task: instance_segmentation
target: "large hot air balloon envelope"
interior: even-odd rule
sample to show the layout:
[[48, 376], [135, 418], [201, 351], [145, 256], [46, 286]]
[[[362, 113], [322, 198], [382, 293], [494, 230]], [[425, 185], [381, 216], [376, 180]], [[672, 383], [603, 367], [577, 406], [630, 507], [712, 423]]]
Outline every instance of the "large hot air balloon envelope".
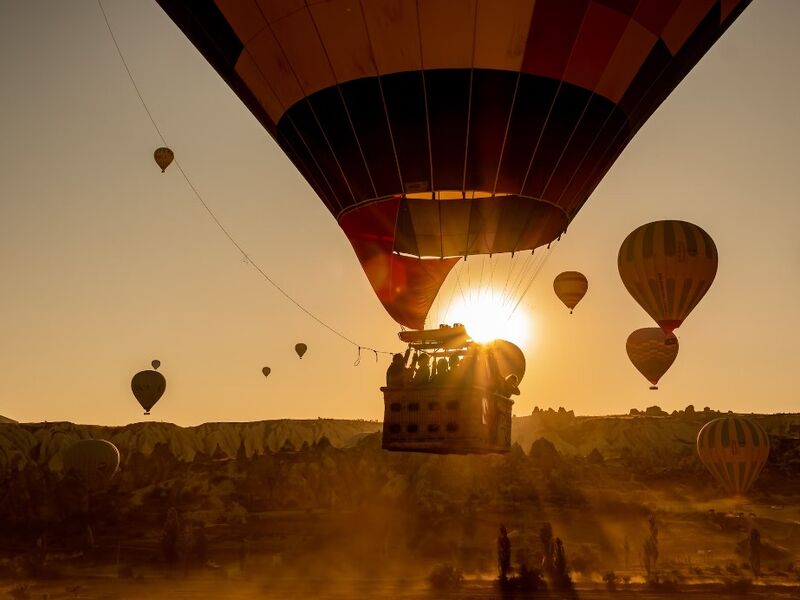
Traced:
[[758, 477], [769, 456], [769, 437], [761, 426], [746, 418], [738, 416], [727, 416], [708, 422], [700, 431], [697, 438], [697, 451], [700, 459], [721, 486], [730, 494], [743, 495], [748, 491]]
[[571, 314], [575, 307], [585, 295], [588, 289], [588, 281], [582, 273], [574, 271], [567, 271], [559, 274], [554, 280], [553, 284], [554, 290], [558, 298], [569, 308]]
[[718, 260], [717, 248], [709, 234], [696, 225], [684, 221], [666, 220], [642, 225], [629, 234], [623, 242], [618, 253], [618, 269], [624, 285], [632, 296], [667, 334], [678, 327], [708, 291], [716, 275]]
[[162, 396], [166, 388], [166, 379], [162, 374], [154, 370], [144, 370], [134, 375], [131, 382], [131, 388], [135, 397], [145, 411], [144, 415], [149, 415], [152, 408]]
[[99, 439], [84, 439], [76, 442], [67, 448], [63, 456], [64, 473], [76, 475], [88, 489], [101, 489], [107, 485], [119, 468], [120, 460], [120, 454], [116, 446], [107, 440]]
[[678, 339], [672, 334], [667, 334], [659, 327], [637, 329], [631, 333], [626, 342], [626, 351], [631, 362], [636, 368], [652, 385], [650, 389], [655, 390], [660, 379], [672, 365], [677, 356], [679, 348]]
[[262, 374], [263, 374], [265, 378], [269, 376], [271, 372], [271, 368], [267, 366], [266, 366], [262, 368]]
[[158, 0], [161, 6], [227, 82], [295, 164], [344, 231], [381, 303], [399, 324], [420, 330], [440, 287], [459, 256], [527, 251], [549, 243], [561, 234], [639, 128], [747, 6], [750, 0], [461, 0], [332, 0], [325, 2], [275, 0]]
[[307, 351], [307, 345], [304, 343], [297, 343], [295, 346], [295, 351], [300, 359], [302, 359], [304, 355]]

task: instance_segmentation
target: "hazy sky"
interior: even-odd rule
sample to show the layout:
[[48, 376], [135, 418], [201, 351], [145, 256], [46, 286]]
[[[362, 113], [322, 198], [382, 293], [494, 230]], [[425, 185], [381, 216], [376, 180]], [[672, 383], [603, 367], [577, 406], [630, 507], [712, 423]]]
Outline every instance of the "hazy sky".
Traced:
[[[159, 141], [130, 85], [94, 0], [0, 0], [0, 414], [21, 420], [127, 423], [143, 418], [129, 388], [130, 375], [160, 358], [169, 388], [150, 418], [188, 424], [219, 420], [333, 417], [382, 418], [381, 386], [387, 362], [367, 356], [354, 368], [355, 350], [313, 322], [260, 279], [217, 230], [174, 168], [162, 175], [151, 160]], [[800, 77], [797, 0], [756, 0], [639, 132], [582, 210], [527, 295], [523, 308], [529, 315], [528, 371], [514, 412], [527, 415], [535, 405], [572, 408], [579, 414], [619, 413], [657, 403], [669, 411], [691, 403], [738, 411], [798, 411], [796, 381], [800, 327], [800, 204], [797, 199]], [[395, 324], [382, 310], [345, 237], [325, 207], [245, 107], [153, 1], [103, 1], [122, 48], [151, 111], [193, 182], [240, 242], [271, 275], [314, 312], [362, 344], [402, 351]], [[717, 242], [721, 265], [712, 289], [679, 330], [681, 354], [655, 393], [630, 364], [623, 347], [628, 333], [651, 322], [622, 286], [616, 267], [617, 249], [628, 232], [644, 222], [673, 217], [701, 224]], [[590, 279], [590, 291], [572, 317], [553, 295], [551, 281], [558, 272], [576, 268]], [[307, 342], [310, 351], [301, 362], [292, 351], [296, 341]], [[268, 381], [259, 372], [265, 364], [273, 369]]]

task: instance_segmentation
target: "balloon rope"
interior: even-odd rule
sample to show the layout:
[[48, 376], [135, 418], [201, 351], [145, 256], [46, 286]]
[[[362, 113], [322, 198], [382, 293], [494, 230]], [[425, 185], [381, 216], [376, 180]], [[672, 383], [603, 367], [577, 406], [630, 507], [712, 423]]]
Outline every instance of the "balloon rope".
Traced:
[[[392, 352], [376, 349], [358, 343], [324, 321], [295, 299], [265, 272], [260, 265], [256, 263], [226, 228], [203, 198], [186, 173], [176, 156], [174, 163], [194, 195], [219, 229], [237, 250], [245, 261], [251, 266], [272, 286], [300, 310], [329, 331], [358, 349], [360, 354], [361, 349], [369, 350], [377, 354], [393, 354]], [[147, 105], [127, 63], [109, 21], [101, 0], [97, 0], [99, 7], [112, 40], [130, 81], [147, 115], [164, 146], [168, 146], [165, 137], [160, 129]]]

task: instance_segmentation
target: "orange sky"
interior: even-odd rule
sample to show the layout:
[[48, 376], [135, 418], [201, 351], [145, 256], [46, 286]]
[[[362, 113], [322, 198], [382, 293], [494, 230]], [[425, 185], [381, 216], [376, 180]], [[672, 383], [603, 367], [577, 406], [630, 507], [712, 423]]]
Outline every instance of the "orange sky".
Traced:
[[[152, 162], [152, 150], [160, 144], [129, 83], [94, 0], [0, 2], [0, 410], [0, 414], [21, 420], [127, 423], [142, 417], [129, 389], [130, 376], [157, 357], [168, 380], [167, 392], [150, 417], [185, 424], [217, 420], [332, 417], [381, 418], [382, 403], [379, 391], [387, 363], [367, 356], [354, 368], [355, 350], [313, 322], [260, 279], [216, 229], [174, 168], [162, 175]], [[796, 0], [759, 0], [748, 9], [640, 131], [570, 227], [522, 303], [529, 320], [528, 371], [514, 412], [527, 415], [535, 405], [572, 408], [580, 414], [619, 413], [656, 403], [669, 410], [690, 404], [742, 411], [797, 411], [794, 370], [800, 321], [795, 298], [800, 297], [800, 207], [796, 198], [800, 42], [795, 31], [800, 5]], [[252, 116], [155, 3], [105, 0], [106, 10], [145, 99], [189, 176], [239, 241], [270, 274], [315, 313], [362, 344], [400, 351], [395, 325], [378, 303], [347, 241], [327, 210]], [[686, 219], [704, 227], [717, 242], [721, 262], [714, 286], [679, 331], [681, 354], [655, 394], [629, 363], [623, 346], [630, 330], [651, 324], [618, 279], [615, 256], [622, 239], [637, 225], [660, 218]], [[552, 294], [551, 279], [561, 270], [582, 270], [590, 280], [590, 292], [572, 317]], [[301, 362], [292, 351], [297, 340], [307, 342], [310, 351]], [[260, 372], [265, 364], [273, 369], [266, 382]]]

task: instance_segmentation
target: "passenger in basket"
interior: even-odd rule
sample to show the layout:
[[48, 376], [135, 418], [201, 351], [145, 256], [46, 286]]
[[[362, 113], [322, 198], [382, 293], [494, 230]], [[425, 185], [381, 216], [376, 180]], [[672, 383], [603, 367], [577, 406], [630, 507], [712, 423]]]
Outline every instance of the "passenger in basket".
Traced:
[[430, 367], [430, 356], [426, 354], [419, 354], [415, 357], [415, 361], [417, 364], [417, 368], [413, 375], [412, 384], [415, 385], [427, 385], [430, 381], [431, 370]]
[[450, 378], [447, 359], [443, 358], [439, 358], [435, 364], [434, 371], [431, 382], [436, 385], [448, 385]]
[[406, 383], [408, 378], [406, 365], [411, 350], [410, 348], [406, 350], [405, 355], [398, 353], [394, 354], [392, 361], [387, 370], [386, 377], [386, 386], [389, 388], [402, 388]]
[[520, 391], [518, 386], [519, 384], [519, 380], [516, 374], [509, 374], [505, 379], [503, 388], [502, 395], [509, 398], [513, 395], [519, 395]]

